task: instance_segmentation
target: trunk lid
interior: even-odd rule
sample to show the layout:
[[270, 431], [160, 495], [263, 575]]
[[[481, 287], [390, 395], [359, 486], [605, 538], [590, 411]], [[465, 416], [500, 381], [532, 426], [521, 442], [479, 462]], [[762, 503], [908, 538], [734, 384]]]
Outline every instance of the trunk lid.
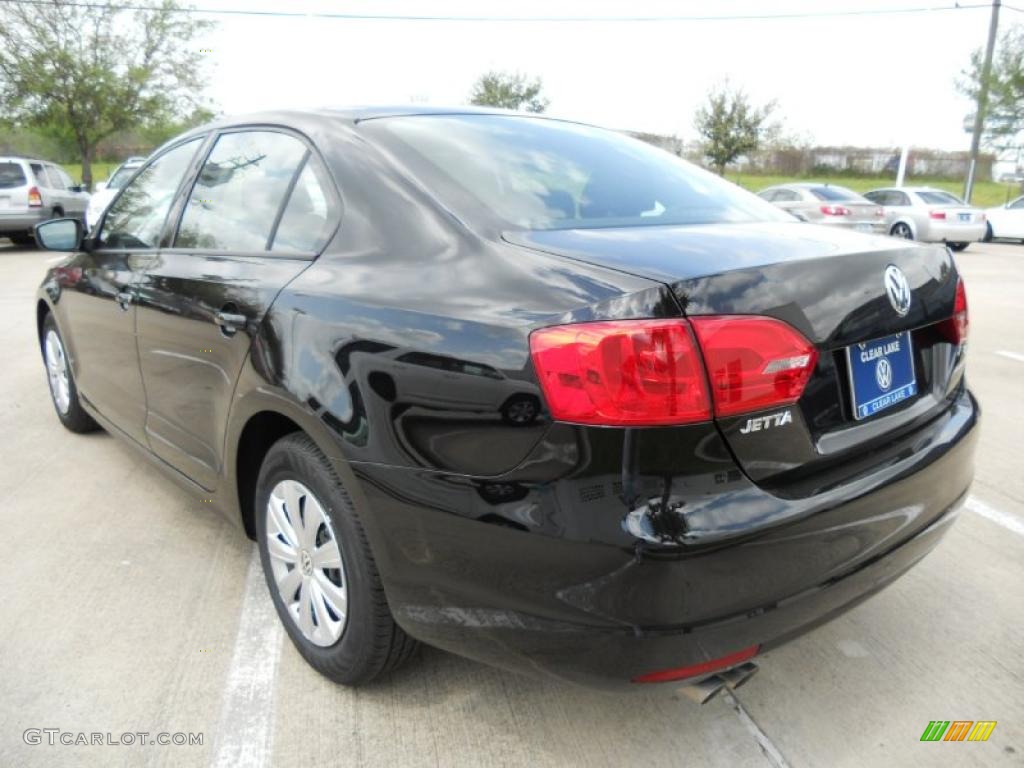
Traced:
[[[962, 348], [947, 342], [937, 325], [952, 316], [958, 273], [945, 247], [922, 245], [892, 238], [799, 223], [782, 223], [519, 232], [505, 234], [510, 242], [668, 283], [687, 316], [744, 314], [773, 316], [793, 326], [817, 347], [818, 365], [797, 404], [716, 420], [734, 456], [751, 479], [782, 494], [798, 496], [819, 491], [885, 461], [885, 443], [930, 421], [947, 405], [962, 379]], [[910, 342], [916, 394], [867, 418], [856, 419], [847, 348], [903, 332]], [[890, 265], [902, 270], [910, 289], [910, 307], [900, 316], [886, 290], [885, 275]]]

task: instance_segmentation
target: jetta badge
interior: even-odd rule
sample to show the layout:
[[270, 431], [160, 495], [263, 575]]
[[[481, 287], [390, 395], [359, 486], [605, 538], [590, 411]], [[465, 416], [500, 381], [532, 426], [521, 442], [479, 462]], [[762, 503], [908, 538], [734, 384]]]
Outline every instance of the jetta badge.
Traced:
[[911, 290], [905, 274], [896, 265], [889, 265], [884, 272], [884, 285], [891, 304], [899, 316], [904, 316], [909, 312], [911, 301]]

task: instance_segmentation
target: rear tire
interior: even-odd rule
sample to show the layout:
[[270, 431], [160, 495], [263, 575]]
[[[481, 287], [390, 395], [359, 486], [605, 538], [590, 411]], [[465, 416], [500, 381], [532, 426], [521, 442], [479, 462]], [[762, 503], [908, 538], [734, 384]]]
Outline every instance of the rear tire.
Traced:
[[350, 686], [362, 685], [398, 667], [410, 657], [419, 645], [394, 622], [386, 599], [380, 577], [362, 525], [348, 493], [329, 462], [307, 435], [293, 432], [272, 445], [261, 466], [255, 497], [255, 518], [259, 551], [266, 579], [278, 615], [297, 650], [312, 667], [330, 680]]
[[52, 402], [60, 420], [67, 430], [77, 433], [86, 433], [99, 429], [99, 425], [82, 407], [64, 343], [56, 324], [53, 314], [47, 314], [43, 324], [42, 339], [42, 348]]
[[8, 235], [9, 238], [14, 245], [25, 247], [26, 246], [31, 246], [35, 245], [34, 237], [30, 234], [26, 233], [24, 234], [16, 234]]
[[909, 225], [903, 222], [898, 222], [890, 229], [890, 235], [896, 237], [904, 239], [915, 240], [913, 232]]
[[959, 252], [965, 250], [970, 244], [966, 242], [961, 242], [959, 243], [949, 243], [947, 244], [952, 251]]

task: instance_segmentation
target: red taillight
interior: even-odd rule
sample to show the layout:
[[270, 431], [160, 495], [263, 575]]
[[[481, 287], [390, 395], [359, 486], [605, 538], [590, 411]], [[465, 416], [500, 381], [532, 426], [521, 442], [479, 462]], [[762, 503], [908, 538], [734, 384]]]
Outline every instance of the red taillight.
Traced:
[[643, 425], [676, 424], [710, 420], [711, 410], [704, 373], [690, 328], [685, 320], [632, 320], [588, 323], [542, 328], [529, 336], [532, 358], [553, 418], [576, 423], [603, 425]]
[[939, 325], [940, 332], [954, 344], [960, 345], [965, 343], [967, 339], [969, 326], [968, 307], [966, 293], [962, 278], [958, 278], [955, 296], [953, 315]]
[[945, 211], [936, 210], [932, 210], [928, 212], [930, 218], [936, 220], [945, 220], [947, 216]]
[[785, 322], [763, 316], [699, 316], [689, 320], [626, 320], [548, 327], [533, 332], [530, 337], [531, 356], [553, 419], [584, 424], [619, 426], [683, 424], [710, 420], [712, 415], [727, 416], [792, 403], [800, 397], [818, 359], [814, 346]]
[[850, 215], [850, 210], [846, 207], [834, 205], [824, 205], [820, 207], [820, 211], [827, 216], [845, 216]]
[[702, 350], [710, 381], [716, 416], [725, 416], [793, 403], [800, 397], [817, 361], [817, 351], [812, 344], [788, 324], [772, 318], [759, 316], [708, 316], [691, 318]]
[[632, 678], [631, 683], [654, 683], [675, 681], [699, 676], [741, 664], [756, 655], [760, 649], [760, 645], [754, 645], [737, 652], [715, 659], [685, 667], [662, 670], [643, 674]]
[[39, 189], [33, 185], [28, 192], [28, 205], [31, 207], [42, 207], [42, 198]]

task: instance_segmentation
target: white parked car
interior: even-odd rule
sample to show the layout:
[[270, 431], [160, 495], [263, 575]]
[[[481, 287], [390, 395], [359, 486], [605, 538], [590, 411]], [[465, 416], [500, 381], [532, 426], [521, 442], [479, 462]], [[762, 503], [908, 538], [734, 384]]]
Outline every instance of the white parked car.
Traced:
[[983, 240], [986, 233], [986, 216], [984, 211], [966, 204], [956, 196], [943, 190], [926, 187], [895, 187], [875, 190], [865, 193], [864, 197], [884, 207], [887, 231], [892, 236], [925, 242], [945, 242], [953, 251], [962, 251], [972, 242]]
[[90, 229], [100, 218], [121, 187], [123, 187], [145, 160], [145, 158], [135, 156], [127, 159], [117, 168], [107, 181], [98, 183], [86, 209], [85, 218], [86, 229]]
[[1017, 239], [1024, 240], [1024, 195], [1007, 203], [1003, 206], [986, 209], [985, 213], [988, 227], [985, 240], [989, 240], [997, 238], [1004, 239]]

